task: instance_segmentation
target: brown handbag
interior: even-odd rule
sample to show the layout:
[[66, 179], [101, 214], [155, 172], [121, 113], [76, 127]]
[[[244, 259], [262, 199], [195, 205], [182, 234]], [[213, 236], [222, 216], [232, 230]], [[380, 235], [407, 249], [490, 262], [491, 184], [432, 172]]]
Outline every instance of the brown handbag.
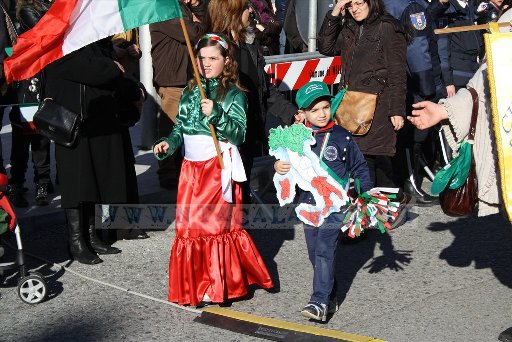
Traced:
[[[472, 152], [471, 161], [471, 165], [469, 173], [465, 183], [456, 189], [449, 189], [449, 187], [442, 191], [439, 196], [441, 208], [445, 214], [452, 216], [465, 216], [473, 214], [478, 198], [478, 184], [476, 175], [474, 158]], [[475, 133], [478, 113], [478, 95], [475, 89], [468, 87], [468, 89], [472, 95], [473, 103], [472, 115], [468, 140], [473, 142]]]
[[[387, 80], [383, 79], [376, 75], [375, 69], [373, 69], [373, 74], [363, 82], [369, 84], [373, 79], [380, 83], [381, 88], [378, 93], [370, 93], [357, 91], [347, 90], [341, 102], [336, 110], [334, 117], [335, 123], [343, 127], [356, 136], [361, 136], [367, 134], [371, 127], [378, 101], [379, 96], [387, 85]], [[381, 42], [381, 36], [376, 44], [375, 53], [378, 53]], [[382, 22], [378, 31], [382, 32]], [[344, 75], [343, 85], [344, 83], [346, 88], [347, 88]]]
[[335, 123], [345, 128], [354, 135], [363, 135], [367, 134], [372, 124], [376, 108], [378, 97], [378, 95], [369, 93], [354, 91], [346, 91], [346, 92], [342, 100], [335, 113]]

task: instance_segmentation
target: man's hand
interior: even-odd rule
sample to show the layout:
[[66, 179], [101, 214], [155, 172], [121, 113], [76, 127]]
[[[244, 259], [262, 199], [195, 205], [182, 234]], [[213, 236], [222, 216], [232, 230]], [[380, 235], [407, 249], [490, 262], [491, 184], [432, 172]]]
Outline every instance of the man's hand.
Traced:
[[400, 130], [404, 125], [404, 121], [405, 121], [403, 117], [398, 115], [396, 115], [390, 117], [390, 120], [393, 126], [393, 129], [396, 131]]
[[443, 105], [439, 104], [429, 101], [423, 101], [412, 105], [416, 109], [412, 111], [412, 116], [408, 116], [408, 120], [419, 129], [427, 129], [448, 118], [448, 114], [446, 109]]
[[456, 89], [454, 85], [448, 85], [447, 87], [446, 85], [447, 95], [449, 97], [451, 97], [455, 95], [456, 93]]
[[130, 56], [140, 58], [141, 56], [141, 51], [137, 45], [135, 44], [133, 44], [126, 48], [126, 51]]

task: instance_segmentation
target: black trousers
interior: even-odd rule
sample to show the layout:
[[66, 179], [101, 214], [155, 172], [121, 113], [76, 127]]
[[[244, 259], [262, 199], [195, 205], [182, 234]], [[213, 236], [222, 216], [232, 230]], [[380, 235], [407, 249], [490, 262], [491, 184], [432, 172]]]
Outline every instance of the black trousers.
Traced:
[[[364, 156], [367, 163], [369, 169], [370, 177], [375, 187], [390, 187], [397, 188], [393, 164], [391, 156], [377, 155], [365, 155]], [[403, 196], [403, 192], [401, 188], [397, 194], [397, 199], [401, 199]]]
[[364, 155], [369, 169], [370, 177], [375, 187], [396, 187], [394, 180], [393, 167], [392, 160], [390, 156], [378, 155]]
[[27, 168], [29, 156], [29, 149], [32, 153], [32, 160], [34, 167], [34, 184], [50, 183], [50, 140], [38, 134], [23, 134], [23, 130], [19, 127], [12, 125], [11, 165], [10, 173], [11, 177], [10, 184], [23, 184], [25, 181], [25, 176]]

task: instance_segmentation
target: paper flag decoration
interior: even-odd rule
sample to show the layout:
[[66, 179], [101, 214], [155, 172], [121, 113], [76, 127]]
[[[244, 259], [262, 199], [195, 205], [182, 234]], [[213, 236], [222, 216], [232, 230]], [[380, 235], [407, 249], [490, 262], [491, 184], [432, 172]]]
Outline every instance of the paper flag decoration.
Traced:
[[332, 212], [339, 212], [341, 207], [349, 204], [349, 197], [345, 189], [338, 183], [321, 167], [319, 158], [311, 149], [311, 145], [315, 145], [315, 140], [310, 129], [301, 124], [297, 124], [285, 128], [280, 127], [270, 130], [269, 143], [271, 155], [282, 161], [290, 162], [292, 167], [290, 171], [284, 175], [275, 174], [273, 180], [276, 189], [279, 202], [281, 206], [291, 203], [295, 196], [295, 188], [297, 184], [302, 189], [312, 193], [315, 201], [315, 205], [300, 203], [295, 210], [298, 217], [301, 221], [312, 226], [319, 227]]

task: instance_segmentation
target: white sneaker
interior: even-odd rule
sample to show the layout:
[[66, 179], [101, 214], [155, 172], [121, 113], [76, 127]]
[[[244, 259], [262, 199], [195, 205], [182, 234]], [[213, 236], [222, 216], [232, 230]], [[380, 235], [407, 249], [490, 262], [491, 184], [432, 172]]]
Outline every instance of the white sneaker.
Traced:
[[315, 320], [325, 322], [327, 318], [327, 309], [326, 304], [314, 302], [309, 302], [302, 310], [301, 312], [302, 316]]

